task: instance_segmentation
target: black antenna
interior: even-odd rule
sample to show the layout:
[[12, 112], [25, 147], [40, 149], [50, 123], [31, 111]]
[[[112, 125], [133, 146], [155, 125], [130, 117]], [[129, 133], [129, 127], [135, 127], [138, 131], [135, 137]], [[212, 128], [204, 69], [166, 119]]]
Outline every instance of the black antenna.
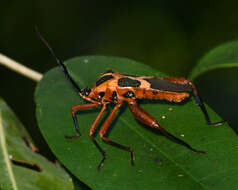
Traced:
[[67, 69], [61, 60], [58, 58], [49, 44], [43, 37], [39, 31], [37, 26], [35, 26], [35, 29], [37, 34], [41, 40], [49, 50], [50, 52], [56, 60], [57, 64], [59, 65], [61, 69], [64, 73], [66, 77], [71, 83], [75, 89], [76, 89], [78, 93], [81, 93], [82, 92], [80, 88], [70, 75]]

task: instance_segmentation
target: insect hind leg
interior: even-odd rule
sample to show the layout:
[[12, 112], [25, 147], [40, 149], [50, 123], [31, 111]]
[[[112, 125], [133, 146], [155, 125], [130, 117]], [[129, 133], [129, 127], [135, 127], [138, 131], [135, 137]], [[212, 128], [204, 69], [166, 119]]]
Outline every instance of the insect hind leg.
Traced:
[[187, 84], [192, 87], [191, 88], [194, 98], [196, 102], [200, 108], [205, 118], [208, 125], [216, 126], [220, 125], [225, 122], [227, 121], [222, 120], [224, 121], [212, 122], [211, 121], [206, 108], [201, 98], [198, 93], [198, 91], [196, 87], [193, 83], [192, 81], [182, 78], [174, 78], [170, 77], [166, 77], [162, 79], [167, 80], [175, 83], [182, 84]]
[[178, 143], [186, 147], [192, 151], [197, 153], [201, 153], [203, 154], [207, 153], [205, 151], [197, 150], [190, 146], [189, 144], [182, 140], [178, 138], [171, 134], [167, 131], [160, 125], [158, 123], [150, 114], [138, 106], [136, 102], [129, 102], [129, 104], [128, 105], [130, 110], [133, 114], [137, 120], [146, 125], [152, 128], [154, 128], [160, 130], [164, 135]]
[[208, 125], [217, 126], [221, 125], [223, 123], [227, 121], [224, 120], [216, 122], [211, 122], [211, 121], [206, 108], [201, 98], [198, 93], [196, 86], [190, 81], [186, 80], [191, 86], [192, 87], [192, 91], [194, 98], [196, 102], [200, 108], [205, 118]]

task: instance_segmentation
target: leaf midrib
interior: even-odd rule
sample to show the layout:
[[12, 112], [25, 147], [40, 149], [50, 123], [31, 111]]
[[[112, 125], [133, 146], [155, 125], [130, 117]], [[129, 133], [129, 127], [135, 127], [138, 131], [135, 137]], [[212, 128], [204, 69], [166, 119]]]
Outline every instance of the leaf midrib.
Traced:
[[9, 156], [8, 154], [6, 142], [4, 130], [2, 120], [2, 113], [0, 109], [0, 143], [3, 154], [4, 160], [6, 164], [8, 173], [9, 175], [10, 181], [12, 182], [12, 186], [14, 190], [18, 190], [14, 174], [12, 169], [11, 164], [9, 160]]

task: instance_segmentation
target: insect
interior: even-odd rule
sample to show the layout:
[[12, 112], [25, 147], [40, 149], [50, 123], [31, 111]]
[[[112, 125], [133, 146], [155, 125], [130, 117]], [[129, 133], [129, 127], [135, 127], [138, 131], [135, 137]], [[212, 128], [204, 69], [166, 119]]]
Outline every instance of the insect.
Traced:
[[166, 77], [162, 78], [147, 76], [135, 76], [122, 74], [112, 70], [108, 70], [100, 76], [92, 88], [88, 88], [81, 89], [79, 86], [70, 75], [67, 69], [60, 59], [56, 55], [51, 47], [38, 31], [37, 31], [40, 38], [50, 51], [56, 60], [57, 63], [78, 94], [90, 103], [76, 105], [72, 107], [71, 111], [76, 133], [74, 136], [65, 136], [71, 139], [80, 137], [80, 132], [76, 115], [77, 115], [77, 111], [101, 106], [101, 110], [91, 125], [89, 133], [90, 138], [102, 155], [102, 159], [97, 168], [98, 170], [103, 166], [107, 156], [106, 152], [101, 148], [93, 136], [96, 128], [103, 114], [107, 108], [108, 104], [112, 103], [115, 105], [113, 109], [102, 125], [99, 132], [100, 138], [104, 141], [114, 146], [129, 152], [131, 157], [131, 165], [134, 165], [135, 158], [133, 149], [131, 147], [123, 145], [111, 140], [105, 136], [115, 114], [120, 108], [124, 102], [127, 102], [130, 111], [138, 121], [152, 128], [160, 130], [164, 135], [189, 149], [194, 152], [205, 154], [205, 151], [197, 150], [192, 147], [187, 143], [171, 134], [166, 130], [147, 112], [137, 105], [137, 99], [153, 99], [166, 100], [172, 102], [181, 102], [192, 94], [205, 117], [207, 124], [215, 126], [222, 124], [225, 121], [211, 122], [208, 114], [203, 102], [199, 96], [195, 85], [189, 80], [182, 78], [174, 78]]

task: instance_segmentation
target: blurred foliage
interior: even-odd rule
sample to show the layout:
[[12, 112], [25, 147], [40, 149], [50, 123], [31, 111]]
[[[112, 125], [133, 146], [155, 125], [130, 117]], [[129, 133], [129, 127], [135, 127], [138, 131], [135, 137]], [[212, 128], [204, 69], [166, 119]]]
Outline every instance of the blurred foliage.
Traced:
[[[236, 39], [238, 36], [238, 27], [237, 23], [238, 13], [237, 9], [238, 2], [234, 0], [201, 1], [191, 1], [185, 0], [179, 1], [163, 0], [143, 2], [135, 1], [87, 1], [77, 0], [59, 1], [53, 0], [31, 1], [23, 0], [21, 1], [13, 0], [1, 2], [0, 23], [0, 52], [20, 62], [29, 67], [39, 71], [44, 72], [57, 65], [37, 37], [34, 30], [34, 26], [37, 25], [42, 33], [52, 46], [59, 57], [64, 60], [75, 56], [100, 54], [105, 55], [113, 55], [126, 57], [140, 61], [170, 75], [183, 76], [187, 76], [190, 70], [207, 51], [220, 44], [227, 41]], [[1, 95], [10, 105], [14, 110], [28, 129], [31, 135], [43, 154], [47, 152], [46, 147], [36, 126], [35, 115], [35, 106], [33, 100], [33, 94], [35, 87], [35, 83], [0, 66]]]
[[30, 147], [35, 148], [31, 141], [26, 131], [15, 115], [4, 101], [0, 98], [0, 163], [0, 190], [14, 190], [18, 189], [33, 190], [49, 189], [62, 190], [73, 190], [73, 185], [72, 180], [69, 175], [59, 164], [51, 162], [36, 152], [33, 151]]

